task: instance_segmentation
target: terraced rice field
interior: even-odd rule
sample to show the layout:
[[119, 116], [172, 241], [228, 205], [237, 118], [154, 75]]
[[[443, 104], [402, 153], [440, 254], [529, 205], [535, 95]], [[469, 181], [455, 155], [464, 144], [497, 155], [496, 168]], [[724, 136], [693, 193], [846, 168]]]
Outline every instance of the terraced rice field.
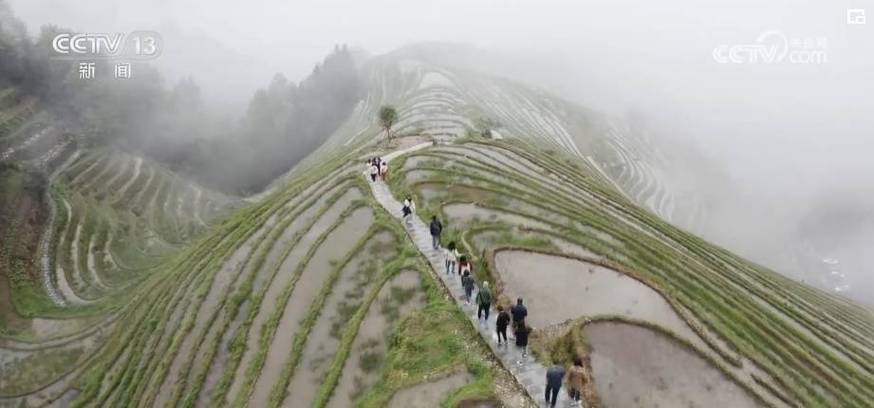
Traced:
[[350, 130], [335, 135], [336, 143], [348, 145], [362, 140], [366, 132], [352, 130], [366, 128], [366, 123], [381, 103], [393, 103], [399, 107], [399, 120], [395, 131], [397, 135], [423, 135], [445, 141], [476, 133], [477, 119], [487, 119], [496, 124], [492, 129], [496, 139], [503, 138], [518, 139], [550, 151], [564, 152], [590, 175], [612, 185], [639, 205], [670, 221], [680, 222], [684, 225], [695, 225], [698, 221], [695, 213], [701, 210], [696, 198], [666, 183], [664, 175], [671, 165], [670, 158], [664, 157], [645, 134], [640, 134], [620, 121], [579, 107], [535, 89], [510, 81], [471, 71], [450, 68], [399, 51], [373, 60], [363, 69], [370, 91], [349, 122]]
[[[54, 251], [47, 244], [44, 265], [46, 276], [52, 276], [59, 292], [58, 303], [88, 304], [124, 287], [142, 277], [143, 273], [205, 230], [208, 222], [220, 219], [235, 207], [233, 199], [214, 192], [183, 211], [178, 204], [183, 198], [203, 190], [154, 164], [145, 163], [142, 158], [104, 151], [77, 151], [54, 175], [50, 195], [54, 203], [57, 237]], [[161, 190], [150, 188], [150, 184], [167, 186]]]
[[[33, 349], [2, 354], [4, 366], [19, 373], [0, 382], [0, 406], [35, 405], [110, 406], [143, 405], [174, 406], [384, 406], [398, 390], [429, 382], [429, 376], [464, 371], [471, 381], [448, 394], [437, 395], [429, 404], [469, 395], [492, 400], [496, 373], [506, 385], [513, 382], [481, 348], [459, 353], [459, 348], [478, 344], [476, 335], [435, 285], [422, 259], [406, 240], [402, 229], [375, 203], [358, 171], [357, 160], [338, 160], [336, 165], [316, 167], [258, 202], [233, 212], [236, 202], [188, 183], [144, 159], [100, 151], [75, 151], [55, 171], [52, 196], [56, 204], [54, 259], [48, 262], [58, 298], [67, 308], [100, 325], [99, 330], [81, 328], [51, 342], [36, 343]], [[417, 336], [431, 337], [450, 348], [428, 357], [401, 350], [418, 343]], [[20, 367], [36, 360], [43, 376], [37, 381]], [[418, 325], [428, 313], [428, 328]]]
[[[874, 317], [870, 311], [844, 299], [795, 282], [697, 238], [663, 220], [687, 211], [659, 176], [664, 159], [631, 129], [535, 90], [508, 81], [426, 63], [402, 54], [372, 58], [362, 68], [368, 91], [353, 112], [324, 145], [258, 196], [240, 200], [205, 189], [142, 157], [101, 149], [85, 149], [60, 133], [25, 100], [0, 91], [3, 120], [16, 122], [15, 129], [0, 134], [4, 159], [41, 169], [48, 177], [49, 228], [40, 241], [39, 257], [46, 300], [25, 330], [0, 337], [0, 406], [373, 407], [398, 406], [535, 406], [541, 395], [529, 395], [543, 376], [526, 369], [583, 356], [590, 381], [586, 390], [586, 406], [664, 405], [681, 394], [691, 403], [712, 405], [715, 398], [745, 406], [869, 406], [874, 397]], [[491, 328], [471, 325], [470, 310], [457, 302], [457, 288], [437, 273], [440, 263], [418, 221], [402, 227], [396, 201], [411, 194], [423, 221], [436, 214], [446, 226], [442, 242], [454, 241], [473, 261], [477, 280], [494, 282], [498, 303], [507, 306], [519, 295], [529, 304], [533, 360], [508, 365], [512, 352], [494, 347]], [[373, 117], [384, 103], [394, 103], [401, 113], [394, 141], [383, 143]], [[364, 160], [377, 155], [393, 157], [387, 185], [368, 185], [362, 173]], [[497, 121], [491, 140], [481, 137], [475, 128], [483, 116]], [[662, 372], [664, 357], [678, 362]]]
[[[591, 356], [593, 373], [596, 380], [597, 392], [605, 406], [704, 406], [729, 405], [733, 407], [756, 407], [760, 404], [742, 388], [731, 382], [726, 381], [720, 372], [694, 353], [673, 342], [671, 338], [649, 329], [625, 323], [603, 322], [593, 322], [585, 327], [583, 334], [592, 348]], [[640, 375], [628, 376], [627, 372], [636, 372]]]
[[[8, 146], [13, 142], [21, 139], [25, 132], [17, 132], [23, 125], [27, 124], [30, 119], [39, 112], [38, 102], [35, 98], [21, 95], [13, 88], [0, 89], [0, 142], [0, 146]], [[4, 159], [7, 157], [0, 156]]]
[[[544, 334], [538, 339], [540, 358], [561, 354], [561, 348], [577, 336], [568, 333], [588, 321], [606, 318], [656, 328], [689, 346], [698, 357], [719, 368], [721, 382], [736, 384], [761, 405], [784, 406], [866, 406], [874, 379], [871, 370], [873, 344], [869, 340], [873, 320], [870, 312], [845, 300], [800, 284], [732, 255], [662, 221], [612, 189], [610, 184], [563, 160], [563, 156], [513, 140], [467, 141], [420, 150], [403, 158], [402, 171], [396, 171], [392, 184], [396, 197], [409, 193], [418, 198], [420, 216], [426, 219], [433, 213], [448, 223], [448, 236], [476, 258], [478, 278], [497, 281], [503, 303], [522, 295], [530, 302], [531, 323]], [[578, 348], [587, 352], [586, 337], [581, 337]], [[601, 390], [596, 371], [594, 382]]]

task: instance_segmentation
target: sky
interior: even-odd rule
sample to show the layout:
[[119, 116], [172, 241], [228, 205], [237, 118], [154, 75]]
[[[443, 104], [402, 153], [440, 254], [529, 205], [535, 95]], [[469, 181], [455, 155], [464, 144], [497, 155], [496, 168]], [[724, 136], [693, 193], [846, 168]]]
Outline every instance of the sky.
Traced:
[[[377, 55], [420, 40], [466, 43], [509, 56], [514, 63], [503, 72], [586, 106], [620, 116], [631, 109], [645, 114], [659, 133], [696, 147], [728, 175], [732, 197], [711, 219], [706, 236], [769, 263], [766, 255], [806, 232], [826, 213], [853, 213], [856, 218], [841, 230], [816, 235], [848, 260], [854, 286], [874, 289], [874, 255], [864, 255], [874, 243], [874, 159], [874, 36], [874, 24], [848, 24], [848, 9], [866, 8], [868, 21], [874, 14], [874, 3], [867, 0], [667, 0], [528, 1], [466, 0], [329, 0], [307, 1], [253, 0], [10, 0], [13, 10], [35, 33], [41, 24], [53, 23], [80, 31], [158, 30], [164, 38], [167, 51], [157, 62], [170, 81], [192, 74], [204, 90], [205, 98], [232, 111], [242, 110], [255, 88], [266, 85], [273, 74], [280, 71], [293, 81], [302, 79], [337, 44], [350, 44]], [[779, 32], [799, 60], [776, 63], [750, 63], [748, 55], [741, 55], [736, 63], [720, 63], [714, 51], [749, 45], [766, 32]], [[812, 55], [824, 56], [819, 63], [801, 63]]]

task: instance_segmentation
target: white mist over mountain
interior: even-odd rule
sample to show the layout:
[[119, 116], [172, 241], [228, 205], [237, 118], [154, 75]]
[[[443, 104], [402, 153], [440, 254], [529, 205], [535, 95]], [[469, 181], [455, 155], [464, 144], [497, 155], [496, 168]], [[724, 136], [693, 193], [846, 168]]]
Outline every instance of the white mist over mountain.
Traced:
[[[681, 145], [715, 169], [688, 175], [712, 190], [699, 193], [717, 198], [703, 221], [689, 228], [750, 258], [817, 285], [834, 287], [846, 284], [853, 296], [874, 305], [874, 256], [869, 249], [874, 239], [874, 165], [870, 158], [874, 120], [874, 54], [874, 25], [848, 25], [846, 9], [865, 7], [857, 1], [804, 1], [771, 3], [747, 0], [645, 2], [641, 1], [452, 1], [438, 2], [383, 0], [360, 2], [349, 0], [305, 1], [254, 0], [249, 2], [194, 0], [108, 1], [30, 0], [12, 0], [13, 11], [36, 33], [40, 24], [52, 23], [82, 31], [128, 31], [151, 28], [164, 34], [168, 52], [157, 62], [171, 82], [192, 75], [203, 89], [204, 100], [226, 112], [242, 112], [255, 89], [267, 84], [275, 71], [295, 80], [302, 79], [335, 44], [346, 43], [379, 54], [418, 41], [460, 42], [483, 48], [491, 57], [472, 61], [472, 68], [497, 73], [538, 86], [588, 107], [626, 118], [629, 111], [645, 118], [655, 140], [667, 147]], [[750, 45], [770, 29], [781, 33], [790, 48], [822, 50], [826, 58], [818, 63], [720, 63], [714, 56], [715, 48]], [[821, 281], [836, 268], [826, 260], [839, 260], [842, 284]]]

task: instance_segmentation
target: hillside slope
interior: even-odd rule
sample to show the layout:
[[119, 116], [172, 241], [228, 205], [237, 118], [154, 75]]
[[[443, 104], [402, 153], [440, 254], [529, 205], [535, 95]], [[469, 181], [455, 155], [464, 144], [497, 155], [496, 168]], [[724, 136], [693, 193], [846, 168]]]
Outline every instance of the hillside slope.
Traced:
[[[431, 405], [468, 406], [474, 402], [531, 407], [542, 395], [529, 395], [528, 369], [581, 357], [588, 381], [584, 394], [587, 406], [655, 405], [679, 401], [706, 406], [867, 406], [874, 398], [874, 315], [854, 302], [811, 288], [747, 261], [666, 222], [662, 216], [687, 212], [657, 180], [659, 154], [609, 120], [523, 85], [473, 72], [443, 67], [401, 52], [373, 58], [360, 67], [366, 93], [345, 122], [318, 150], [273, 184], [271, 191], [245, 205], [187, 182], [146, 160], [103, 150], [68, 148], [46, 170], [51, 212], [43, 242], [55, 256], [42, 280], [52, 306], [31, 309], [30, 321], [0, 337], [0, 406], [402, 406], [408, 393], [438, 395]], [[528, 304], [535, 362], [517, 365], [491, 343], [492, 329], [468, 324], [470, 309], [457, 302], [456, 284], [440, 273], [440, 255], [421, 246], [423, 237], [397, 219], [400, 209], [389, 206], [409, 194], [422, 221], [437, 215], [446, 225], [443, 242], [454, 241], [473, 261], [477, 282], [493, 282], [497, 304], [507, 307], [519, 296]], [[361, 177], [366, 158], [394, 153], [386, 189]], [[386, 144], [374, 119], [380, 105], [393, 103], [400, 111], [395, 140]]]

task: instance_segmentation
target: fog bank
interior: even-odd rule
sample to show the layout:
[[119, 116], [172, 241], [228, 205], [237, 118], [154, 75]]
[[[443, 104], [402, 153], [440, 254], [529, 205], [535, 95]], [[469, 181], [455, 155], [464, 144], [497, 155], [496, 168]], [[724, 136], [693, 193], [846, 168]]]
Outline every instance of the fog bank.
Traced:
[[[53, 23], [83, 31], [155, 29], [165, 37], [167, 53], [156, 62], [171, 81], [191, 74], [202, 88], [204, 101], [227, 112], [240, 112], [254, 92], [279, 71], [294, 81], [302, 79], [336, 44], [347, 43], [377, 54], [417, 41], [445, 41], [471, 44], [491, 52], [492, 62], [476, 62], [484, 69], [531, 83], [586, 106], [623, 117], [630, 110], [642, 115], [667, 146], [679, 144], [703, 157], [716, 170], [693, 172], [701, 194], [720, 197], [702, 222], [686, 227], [786, 274], [834, 289], [838, 284], [822, 281], [830, 269], [840, 269], [853, 296], [874, 305], [874, 257], [869, 249], [874, 241], [874, 162], [868, 157], [874, 149], [874, 68], [874, 25], [848, 25], [846, 9], [864, 7], [859, 1], [800, 1], [772, 3], [748, 0], [646, 2], [642, 1], [451, 1], [438, 2], [382, 0], [363, 2], [348, 0], [284, 2], [278, 0], [230, 1], [184, 0], [123, 1], [12, 0], [13, 9], [35, 32], [40, 24]], [[767, 32], [778, 32], [792, 49], [817, 53], [817, 61], [761, 61], [720, 61], [719, 49], [753, 45]], [[822, 263], [824, 259], [839, 260], [840, 267]], [[726, 178], [700, 179], [714, 173]]]

